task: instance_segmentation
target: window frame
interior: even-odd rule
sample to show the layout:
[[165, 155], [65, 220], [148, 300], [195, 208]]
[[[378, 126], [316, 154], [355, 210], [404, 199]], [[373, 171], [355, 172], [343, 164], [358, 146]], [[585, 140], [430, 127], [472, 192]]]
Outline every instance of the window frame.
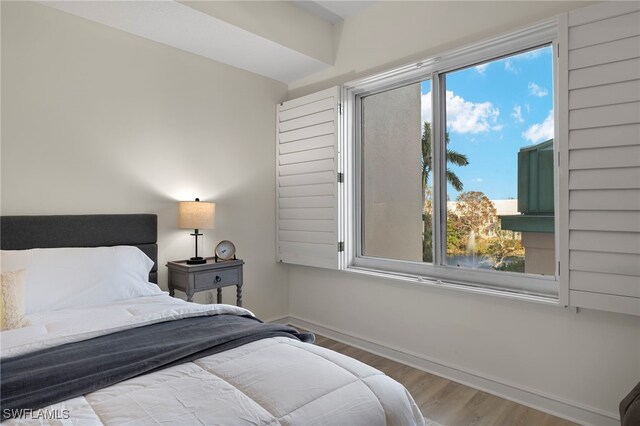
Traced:
[[[560, 290], [559, 261], [561, 252], [559, 224], [561, 220], [560, 202], [559, 139], [559, 81], [558, 62], [560, 27], [560, 19], [554, 18], [513, 32], [453, 50], [398, 68], [346, 84], [343, 88], [343, 100], [344, 110], [342, 131], [346, 142], [341, 157], [342, 168], [345, 178], [345, 187], [342, 193], [341, 210], [345, 247], [342, 264], [344, 270], [457, 289], [500, 295], [510, 295], [517, 298], [555, 304], [559, 303]], [[554, 276], [547, 276], [504, 271], [500, 272], [458, 267], [446, 265], [446, 247], [442, 246], [446, 238], [446, 183], [443, 177], [447, 162], [442, 152], [445, 115], [443, 76], [447, 73], [547, 45], [552, 46], [553, 56], [552, 60], [554, 120], [554, 161], [556, 165], [554, 176], [555, 232], [555, 246], [556, 272]], [[430, 263], [362, 256], [362, 224], [361, 101], [361, 97], [431, 79], [433, 138], [433, 177], [434, 209], [433, 213], [434, 261]]]

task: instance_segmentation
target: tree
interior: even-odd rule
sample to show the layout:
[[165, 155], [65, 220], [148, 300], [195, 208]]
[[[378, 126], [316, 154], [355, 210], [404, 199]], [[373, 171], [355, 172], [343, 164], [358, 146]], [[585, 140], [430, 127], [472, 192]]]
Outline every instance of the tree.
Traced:
[[460, 218], [453, 211], [448, 209], [447, 212], [447, 255], [460, 255], [465, 253], [464, 243], [466, 240], [465, 232], [462, 230]]
[[[498, 222], [494, 226], [494, 236], [488, 239], [488, 251], [490, 255], [494, 257], [494, 263], [493, 268], [499, 270], [507, 270], [507, 266], [506, 262], [509, 257], [520, 257], [524, 260], [525, 252], [520, 239], [513, 231], [507, 230], [502, 230]], [[524, 269], [510, 269], [515, 272], [524, 272]], [[524, 268], [524, 262], [516, 264]]]
[[[427, 187], [428, 181], [428, 177], [432, 169], [432, 147], [431, 126], [429, 122], [424, 122], [423, 126], [422, 143], [422, 157], [421, 161], [422, 173], [422, 187], [424, 192]], [[467, 156], [456, 151], [448, 149], [448, 145], [450, 141], [448, 132], [445, 132], [446, 155], [446, 162], [460, 166], [465, 166], [469, 164]], [[460, 193], [463, 189], [463, 184], [457, 175], [452, 171], [447, 168], [446, 175], [447, 181]]]
[[[422, 143], [422, 156], [421, 160], [422, 178], [423, 210], [423, 221], [424, 225], [423, 238], [423, 261], [428, 262], [433, 262], [432, 236], [433, 232], [431, 227], [432, 219], [432, 194], [428, 184], [428, 178], [432, 168], [432, 147], [431, 126], [429, 122], [424, 122], [423, 126]], [[465, 166], [469, 164], [467, 156], [448, 149], [449, 139], [449, 134], [445, 131], [446, 157], [447, 163], [451, 163], [460, 166]], [[463, 190], [463, 183], [455, 173], [450, 170], [446, 170], [446, 180], [459, 192]]]
[[486, 235], [490, 229], [492, 229], [497, 219], [497, 212], [493, 204], [484, 193], [476, 191], [462, 192], [457, 198], [455, 214], [460, 218], [460, 225], [466, 234], [474, 233], [480, 235]]
[[483, 192], [469, 191], [460, 194], [457, 198], [455, 211], [449, 210], [447, 214], [447, 236], [448, 240], [447, 255], [460, 255], [469, 251], [469, 240], [472, 232], [475, 240], [473, 251], [474, 255], [493, 260], [493, 269], [517, 272], [524, 272], [524, 251], [519, 234], [509, 230], [502, 230], [497, 216], [497, 212], [493, 203]]

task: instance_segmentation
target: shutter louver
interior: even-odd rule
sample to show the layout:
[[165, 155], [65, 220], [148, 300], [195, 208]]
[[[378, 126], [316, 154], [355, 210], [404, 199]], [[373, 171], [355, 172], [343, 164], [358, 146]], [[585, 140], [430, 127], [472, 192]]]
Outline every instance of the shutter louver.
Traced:
[[339, 91], [337, 87], [279, 104], [277, 112], [276, 170], [276, 260], [284, 263], [338, 269], [338, 184], [337, 180], [338, 166], [338, 117]]
[[568, 21], [569, 141], [569, 222], [568, 270], [569, 274], [569, 303], [573, 306], [640, 315], [640, 5], [636, 2], [607, 2], [570, 12]]

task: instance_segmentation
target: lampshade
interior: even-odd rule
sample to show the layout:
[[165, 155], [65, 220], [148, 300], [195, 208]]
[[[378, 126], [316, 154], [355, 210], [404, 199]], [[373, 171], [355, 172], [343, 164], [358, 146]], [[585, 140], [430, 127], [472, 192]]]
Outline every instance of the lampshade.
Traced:
[[215, 224], [215, 203], [201, 202], [196, 199], [196, 201], [187, 201], [179, 202], [178, 215], [178, 228], [187, 229], [213, 229]]

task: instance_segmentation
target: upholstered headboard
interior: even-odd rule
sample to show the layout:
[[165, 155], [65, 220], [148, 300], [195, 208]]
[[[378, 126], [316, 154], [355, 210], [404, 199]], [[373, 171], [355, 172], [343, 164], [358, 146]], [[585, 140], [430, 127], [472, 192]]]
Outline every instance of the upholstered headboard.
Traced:
[[45, 216], [0, 216], [0, 250], [18, 250], [34, 248], [73, 247], [92, 247], [125, 245], [138, 247], [155, 262], [149, 277], [150, 282], [157, 283], [157, 216], [152, 214], [107, 214], [105, 215], [67, 215]]

